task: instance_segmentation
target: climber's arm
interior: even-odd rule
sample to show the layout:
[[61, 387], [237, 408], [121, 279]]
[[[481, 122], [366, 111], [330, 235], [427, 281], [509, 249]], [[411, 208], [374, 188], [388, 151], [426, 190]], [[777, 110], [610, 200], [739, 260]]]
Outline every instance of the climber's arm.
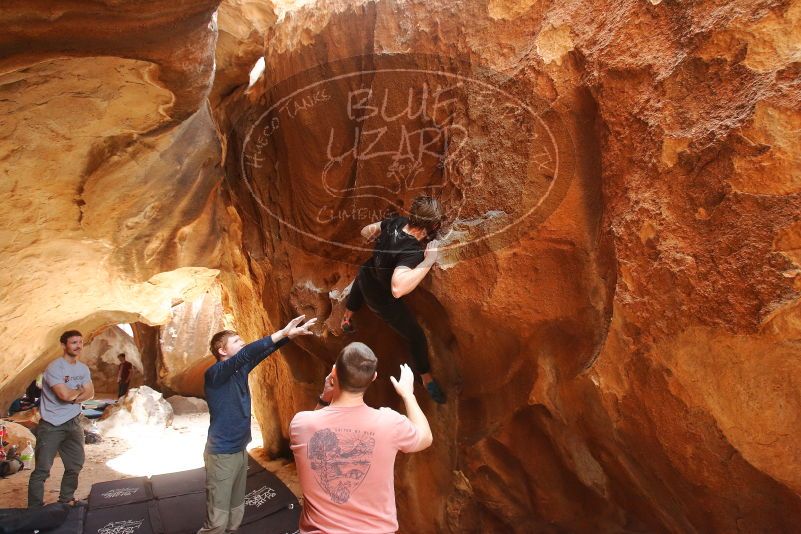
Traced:
[[364, 239], [368, 241], [372, 241], [374, 239], [380, 234], [381, 230], [381, 222], [377, 222], [364, 226], [361, 231], [361, 234]]
[[[415, 289], [426, 276], [435, 263], [438, 256], [437, 247], [439, 242], [433, 241], [426, 246], [423, 261], [412, 268], [407, 265], [403, 265], [404, 259], [401, 258], [398, 265], [393, 272], [391, 283], [391, 290], [393, 297], [399, 298], [409, 293]], [[419, 259], [419, 251], [417, 256]]]

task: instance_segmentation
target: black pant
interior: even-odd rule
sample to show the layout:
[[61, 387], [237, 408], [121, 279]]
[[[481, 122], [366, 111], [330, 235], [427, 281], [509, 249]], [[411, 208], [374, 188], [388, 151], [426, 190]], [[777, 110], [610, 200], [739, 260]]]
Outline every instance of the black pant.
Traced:
[[361, 308], [364, 303], [404, 339], [408, 344], [412, 357], [412, 366], [418, 374], [424, 374], [430, 372], [427, 342], [425, 334], [410, 311], [402, 300], [394, 298], [388, 290], [369, 280], [369, 275], [360, 271], [352, 285], [350, 293], [345, 308], [354, 312]]
[[64, 472], [61, 483], [59, 498], [59, 502], [68, 502], [73, 498], [78, 485], [78, 478], [85, 460], [84, 445], [85, 437], [77, 416], [59, 425], [53, 425], [44, 420], [39, 421], [36, 433], [35, 468], [29, 479], [28, 502], [28, 507], [42, 507], [44, 497], [44, 483], [49, 477], [56, 453], [60, 455], [64, 468]]
[[120, 382], [118, 386], [118, 398], [126, 395], [129, 388], [129, 382]]

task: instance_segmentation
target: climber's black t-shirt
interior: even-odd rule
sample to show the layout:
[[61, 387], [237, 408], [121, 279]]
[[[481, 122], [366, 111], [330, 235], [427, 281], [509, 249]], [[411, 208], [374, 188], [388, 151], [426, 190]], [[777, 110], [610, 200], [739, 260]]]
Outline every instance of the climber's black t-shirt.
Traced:
[[391, 297], [391, 278], [396, 267], [403, 266], [414, 268], [424, 260], [424, 245], [413, 236], [402, 230], [408, 223], [407, 217], [394, 217], [381, 221], [381, 232], [375, 243], [373, 255], [363, 266], [360, 271], [361, 284], [363, 292], [378, 296], [376, 293], [382, 293], [384, 297]]

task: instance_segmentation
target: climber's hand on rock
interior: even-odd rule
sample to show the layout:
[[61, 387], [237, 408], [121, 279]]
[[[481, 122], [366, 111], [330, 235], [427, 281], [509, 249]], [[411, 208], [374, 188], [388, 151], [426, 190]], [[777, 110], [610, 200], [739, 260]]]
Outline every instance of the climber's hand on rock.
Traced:
[[424, 254], [424, 261], [429, 265], [433, 266], [436, 262], [439, 256], [439, 252], [438, 250], [439, 244], [439, 240], [432, 240], [426, 247]]
[[316, 322], [318, 318], [313, 318], [301, 325], [300, 323], [305, 319], [305, 315], [302, 315], [295, 318], [286, 325], [282, 331], [286, 337], [292, 339], [298, 336], [305, 335], [312, 335], [313, 333], [310, 329]]
[[390, 376], [390, 379], [396, 391], [401, 398], [406, 398], [414, 395], [414, 374], [407, 364], [400, 365], [400, 378], [396, 380], [394, 376]]

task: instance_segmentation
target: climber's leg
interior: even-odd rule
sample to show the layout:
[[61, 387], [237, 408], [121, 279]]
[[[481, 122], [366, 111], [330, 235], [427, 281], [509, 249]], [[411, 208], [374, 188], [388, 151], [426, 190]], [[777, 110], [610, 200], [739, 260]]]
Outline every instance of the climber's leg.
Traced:
[[359, 276], [357, 276], [352, 283], [350, 292], [346, 304], [346, 308], [342, 318], [341, 327], [344, 333], [352, 333], [356, 331], [351, 321], [353, 314], [361, 308], [364, 302], [364, 297], [359, 280]]
[[368, 301], [368, 305], [394, 330], [407, 342], [411, 355], [411, 364], [415, 372], [420, 375], [424, 387], [435, 402], [440, 403], [445, 403], [445, 396], [436, 380], [431, 375], [428, 354], [428, 344], [425, 334], [415, 318], [403, 301], [399, 300], [393, 300], [388, 303], [378, 306]]

